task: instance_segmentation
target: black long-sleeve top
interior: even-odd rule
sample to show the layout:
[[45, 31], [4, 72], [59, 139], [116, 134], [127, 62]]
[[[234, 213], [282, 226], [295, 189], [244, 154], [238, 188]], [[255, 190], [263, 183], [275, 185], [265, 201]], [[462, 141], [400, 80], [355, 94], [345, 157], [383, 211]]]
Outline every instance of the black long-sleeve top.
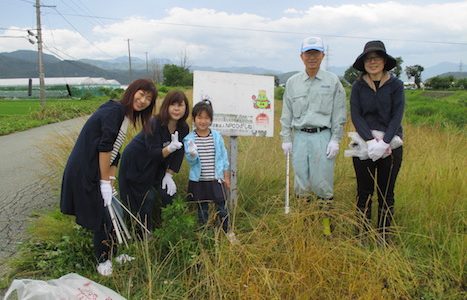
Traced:
[[[119, 179], [120, 195], [134, 209], [139, 207], [149, 189], [153, 186], [159, 189], [161, 182], [166, 170], [169, 169], [177, 173], [180, 169], [184, 156], [184, 152], [183, 148], [175, 151], [165, 158], [162, 155], [162, 149], [171, 143], [171, 134], [167, 126], [162, 124], [158, 118], [154, 117], [150, 119], [151, 133], [147, 133], [142, 131], [136, 135], [123, 151], [119, 171]], [[184, 122], [179, 122], [176, 129], [179, 134], [179, 141], [182, 142], [184, 137], [189, 133], [189, 126]]]
[[377, 130], [385, 132], [383, 141], [389, 143], [396, 134], [402, 138], [402, 121], [404, 110], [405, 100], [403, 84], [400, 80], [387, 73], [386, 72], [378, 87], [369, 79], [368, 75], [365, 75], [360, 79], [353, 83], [350, 100], [351, 114], [352, 121], [359, 135], [366, 141], [373, 139], [371, 130]]

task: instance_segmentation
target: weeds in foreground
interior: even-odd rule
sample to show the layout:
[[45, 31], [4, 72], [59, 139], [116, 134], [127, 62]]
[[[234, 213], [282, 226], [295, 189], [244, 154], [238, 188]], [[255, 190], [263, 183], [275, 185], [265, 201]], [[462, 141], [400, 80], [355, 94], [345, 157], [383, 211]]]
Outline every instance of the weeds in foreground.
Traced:
[[[133, 263], [118, 267], [112, 278], [98, 278], [95, 272], [90, 251], [80, 247], [80, 238], [69, 239], [69, 247], [89, 256], [90, 268], [81, 270], [83, 275], [111, 287], [129, 299], [298, 299], [466, 299], [466, 247], [465, 239], [467, 195], [465, 177], [467, 144], [463, 132], [439, 130], [435, 127], [416, 127], [405, 124], [404, 129], [404, 159], [396, 188], [395, 221], [396, 233], [389, 247], [381, 247], [376, 233], [372, 229], [363, 233], [358, 228], [358, 220], [355, 215], [355, 180], [350, 159], [343, 157], [341, 152], [337, 159], [335, 175], [335, 207], [332, 213], [335, 229], [331, 238], [324, 238], [321, 232], [320, 213], [315, 203], [309, 204], [291, 198], [292, 213], [283, 215], [283, 206], [285, 163], [278, 138], [239, 138], [239, 200], [232, 219], [241, 245], [232, 246], [218, 230], [196, 231], [193, 221], [194, 211], [181, 202], [163, 213], [169, 222], [154, 234], [154, 238], [133, 243], [127, 251], [138, 258]], [[73, 271], [75, 260], [60, 253], [61, 258], [53, 255], [51, 259], [62, 265], [63, 274]], [[37, 273], [25, 273], [38, 278], [58, 277], [49, 268]], [[186, 166], [176, 178], [180, 192], [186, 184]], [[23, 272], [40, 267], [31, 265], [25, 265], [15, 271], [15, 277], [22, 277]], [[72, 222], [63, 220], [58, 224], [50, 223], [53, 228], [74, 228]], [[55, 161], [62, 164], [66, 157], [60, 159], [57, 151]], [[344, 139], [340, 147], [345, 148], [348, 140]], [[47, 235], [34, 233], [45, 240]], [[51, 251], [38, 248], [38, 252]], [[58, 174], [61, 166], [55, 165]], [[31, 259], [19, 258], [30, 263]]]

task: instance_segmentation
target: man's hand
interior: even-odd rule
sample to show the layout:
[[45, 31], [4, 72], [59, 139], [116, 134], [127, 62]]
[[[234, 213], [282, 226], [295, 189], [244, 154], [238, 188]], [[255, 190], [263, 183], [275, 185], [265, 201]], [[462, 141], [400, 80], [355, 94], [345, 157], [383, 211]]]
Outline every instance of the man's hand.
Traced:
[[334, 159], [338, 153], [339, 151], [339, 143], [334, 140], [330, 140], [330, 141], [327, 146], [326, 155], [328, 159]]
[[282, 148], [284, 152], [285, 155], [290, 154], [288, 153], [292, 152], [292, 143], [290, 142], [286, 142], [282, 143]]

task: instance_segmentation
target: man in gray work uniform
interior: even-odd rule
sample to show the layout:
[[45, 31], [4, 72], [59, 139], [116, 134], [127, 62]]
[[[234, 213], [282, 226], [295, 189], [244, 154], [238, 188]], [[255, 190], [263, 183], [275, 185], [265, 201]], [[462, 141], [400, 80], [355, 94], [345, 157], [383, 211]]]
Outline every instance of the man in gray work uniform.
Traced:
[[[288, 79], [283, 98], [283, 105], [281, 119], [281, 126], [282, 148], [285, 154], [292, 152], [292, 159], [295, 175], [294, 188], [296, 196], [309, 198], [311, 193], [315, 194], [323, 206], [328, 209], [333, 198], [334, 172], [334, 166], [335, 158], [339, 151], [339, 143], [343, 134], [343, 127], [346, 121], [345, 90], [335, 74], [320, 69], [320, 65], [325, 55], [323, 41], [318, 37], [308, 37], [302, 41], [300, 56], [305, 66], [305, 70], [296, 74]], [[329, 217], [327, 215], [323, 220], [323, 231], [325, 235], [330, 235]]]

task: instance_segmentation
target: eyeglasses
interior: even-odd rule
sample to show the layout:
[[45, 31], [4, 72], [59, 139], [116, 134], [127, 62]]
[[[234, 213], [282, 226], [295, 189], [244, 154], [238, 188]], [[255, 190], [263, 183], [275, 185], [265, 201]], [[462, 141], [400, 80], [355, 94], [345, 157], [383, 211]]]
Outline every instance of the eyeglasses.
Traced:
[[372, 62], [372, 61], [377, 62], [381, 62], [385, 59], [383, 57], [377, 56], [368, 56], [370, 57], [365, 57], [364, 60], [365, 63]]

